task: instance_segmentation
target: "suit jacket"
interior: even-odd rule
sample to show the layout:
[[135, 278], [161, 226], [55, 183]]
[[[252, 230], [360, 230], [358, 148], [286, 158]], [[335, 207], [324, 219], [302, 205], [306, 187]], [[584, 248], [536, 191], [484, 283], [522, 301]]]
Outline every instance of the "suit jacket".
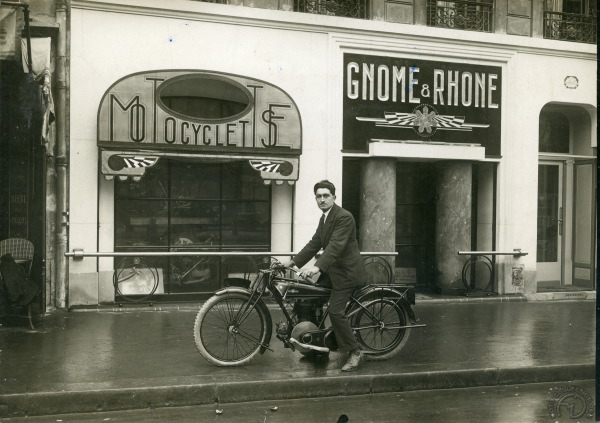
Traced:
[[293, 259], [294, 263], [299, 267], [303, 266], [309, 261], [323, 248], [323, 253], [317, 260], [315, 264], [322, 272], [326, 272], [330, 277], [333, 289], [341, 289], [364, 285], [367, 279], [367, 275], [359, 249], [356, 237], [356, 228], [355, 221], [351, 213], [335, 204], [330, 210], [324, 225], [322, 218], [312, 239], [307, 244]]

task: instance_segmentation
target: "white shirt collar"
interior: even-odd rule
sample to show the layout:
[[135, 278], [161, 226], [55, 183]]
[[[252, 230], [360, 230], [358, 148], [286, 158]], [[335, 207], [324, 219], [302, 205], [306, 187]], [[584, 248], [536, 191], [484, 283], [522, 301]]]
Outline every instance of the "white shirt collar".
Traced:
[[322, 214], [324, 214], [324, 222], [325, 222], [332, 208], [331, 208]]

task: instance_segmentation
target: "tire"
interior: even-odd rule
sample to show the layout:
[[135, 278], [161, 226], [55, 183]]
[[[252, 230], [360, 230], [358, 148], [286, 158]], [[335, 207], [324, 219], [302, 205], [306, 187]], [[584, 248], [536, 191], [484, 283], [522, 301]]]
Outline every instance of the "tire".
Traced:
[[115, 290], [115, 295], [121, 297], [129, 302], [139, 302], [144, 301], [152, 297], [158, 288], [159, 282], [159, 275], [157, 269], [149, 264], [143, 259], [136, 257], [124, 259], [114, 271], [113, 276], [113, 283]]
[[[353, 320], [357, 340], [363, 351], [366, 352], [366, 357], [371, 360], [384, 360], [392, 357], [398, 354], [405, 345], [408, 340], [411, 329], [401, 329], [387, 328], [390, 326], [403, 326], [410, 325], [407, 311], [400, 305], [393, 301], [385, 299], [381, 299], [367, 306], [367, 309], [360, 309]], [[362, 327], [369, 327], [371, 326], [379, 326], [375, 328], [359, 329]]]
[[234, 325], [234, 319], [242, 307], [247, 303], [249, 296], [239, 293], [228, 293], [211, 297], [201, 308], [196, 317], [194, 327], [194, 338], [197, 349], [206, 360], [218, 366], [233, 366], [245, 364], [255, 357], [263, 344], [267, 342], [268, 331], [270, 327], [270, 315], [264, 303], [260, 300], [240, 325]]

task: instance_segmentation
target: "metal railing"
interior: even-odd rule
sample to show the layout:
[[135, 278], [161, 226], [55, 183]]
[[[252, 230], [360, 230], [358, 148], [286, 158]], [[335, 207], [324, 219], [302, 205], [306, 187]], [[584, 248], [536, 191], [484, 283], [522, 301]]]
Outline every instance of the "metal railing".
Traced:
[[595, 10], [588, 15], [567, 13], [548, 11], [544, 12], [544, 38], [557, 40], [578, 42], [583, 43], [597, 43], [597, 14]]
[[[315, 14], [356, 18], [361, 19], [370, 19], [370, 0], [293, 0], [293, 11], [297, 12]], [[234, 2], [230, 0], [194, 0], [222, 4], [234, 4], [239, 5], [244, 4], [244, 0], [239, 0]], [[280, 7], [282, 2], [278, 1]]]
[[528, 255], [528, 252], [523, 251], [520, 249], [515, 249], [511, 252], [489, 251], [458, 251], [457, 255], [467, 255], [471, 257], [465, 261], [462, 270], [462, 281], [467, 291], [466, 296], [470, 296], [469, 291], [476, 291], [474, 283], [476, 276], [481, 279], [481, 275], [476, 275], [478, 266], [481, 274], [481, 268], [486, 270], [487, 275], [487, 280], [485, 287], [482, 291], [490, 294], [494, 293], [495, 283], [495, 257], [502, 255], [511, 255], [516, 258]]
[[[255, 256], [259, 257], [268, 256], [278, 257], [295, 256], [297, 252], [261, 252], [254, 251], [250, 252], [234, 251], [205, 252], [201, 251], [152, 252], [148, 251], [126, 252], [86, 252], [82, 249], [73, 249], [72, 252], [66, 252], [64, 257], [69, 257], [75, 260], [82, 260], [87, 257], [166, 257], [203, 256], [212, 257], [243, 256]], [[396, 256], [398, 252], [361, 252], [361, 256]]]
[[370, 19], [369, 9], [370, 1], [368, 0], [294, 0], [294, 11], [304, 13], [348, 17], [362, 19]]
[[[223, 251], [219, 252], [184, 251], [168, 252], [86, 252], [80, 248], [64, 254], [77, 262], [87, 257], [102, 258], [121, 258], [114, 263], [113, 282], [115, 290], [115, 299], [131, 302], [140, 302], [154, 298], [156, 294], [164, 294], [163, 278], [176, 287], [204, 284], [216, 281], [227, 286], [249, 283], [251, 277], [256, 276], [259, 268], [267, 268], [274, 257], [290, 257], [297, 254], [292, 252]], [[361, 252], [368, 276], [367, 284], [393, 284], [393, 267], [383, 256], [396, 256], [397, 252]], [[185, 291], [190, 294], [203, 292], [205, 291]], [[215, 274], [210, 269], [215, 269], [220, 268]]]
[[450, 1], [428, 0], [427, 9], [427, 25], [429, 26], [483, 32], [492, 32], [493, 28], [493, 2], [461, 1]]

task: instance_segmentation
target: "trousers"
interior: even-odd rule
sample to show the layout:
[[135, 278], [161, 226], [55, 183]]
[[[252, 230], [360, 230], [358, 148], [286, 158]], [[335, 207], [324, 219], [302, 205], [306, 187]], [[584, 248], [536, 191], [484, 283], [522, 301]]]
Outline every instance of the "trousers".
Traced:
[[349, 320], [345, 312], [346, 306], [352, 295], [356, 287], [349, 287], [351, 288], [337, 289], [339, 290], [332, 289], [329, 301], [329, 314], [336, 340], [340, 351], [350, 352], [357, 349], [358, 345]]

